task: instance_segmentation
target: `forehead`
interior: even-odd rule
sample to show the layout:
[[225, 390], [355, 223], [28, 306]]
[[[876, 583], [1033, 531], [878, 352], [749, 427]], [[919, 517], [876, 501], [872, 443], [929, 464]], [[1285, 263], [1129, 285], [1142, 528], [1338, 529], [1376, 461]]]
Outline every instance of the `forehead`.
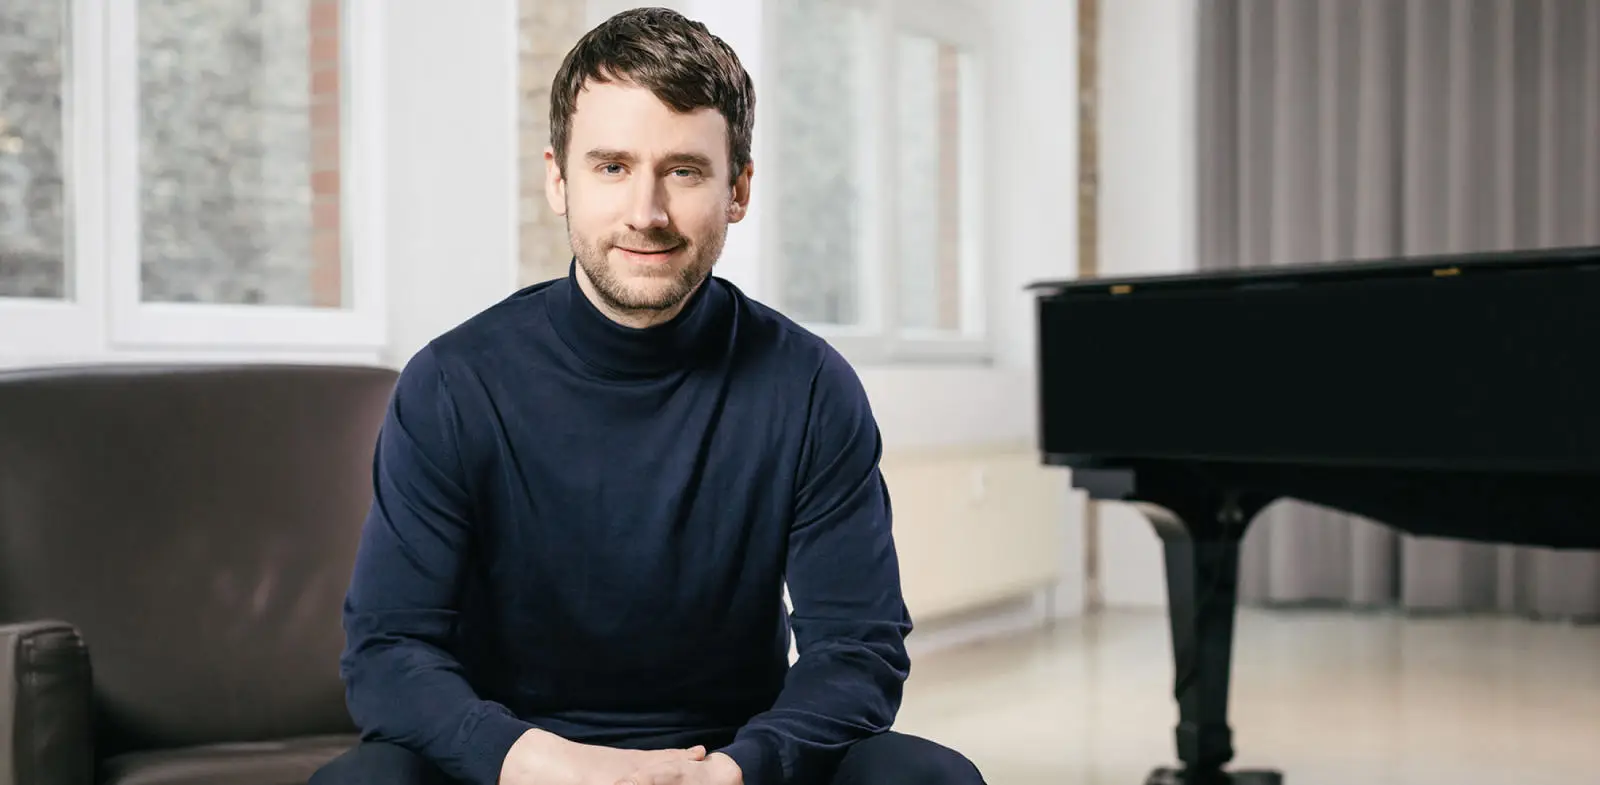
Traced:
[[685, 113], [675, 111], [645, 88], [626, 83], [598, 83], [591, 81], [579, 92], [572, 119], [569, 154], [582, 157], [588, 150], [599, 148], [627, 151], [643, 157], [658, 157], [678, 153], [698, 153], [720, 162], [726, 157], [728, 132], [726, 121], [715, 108], [704, 107]]

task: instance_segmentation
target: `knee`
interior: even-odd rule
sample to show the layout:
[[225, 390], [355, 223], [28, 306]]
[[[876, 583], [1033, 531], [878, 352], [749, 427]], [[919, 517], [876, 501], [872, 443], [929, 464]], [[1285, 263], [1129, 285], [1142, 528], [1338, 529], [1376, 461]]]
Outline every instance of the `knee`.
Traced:
[[985, 785], [981, 772], [967, 757], [957, 751], [924, 738], [896, 733], [888, 733], [861, 741], [853, 746], [843, 759], [833, 785], [978, 785]]
[[446, 780], [435, 767], [420, 756], [397, 745], [374, 742], [363, 742], [351, 748], [318, 769], [309, 780], [307, 785], [440, 785]]

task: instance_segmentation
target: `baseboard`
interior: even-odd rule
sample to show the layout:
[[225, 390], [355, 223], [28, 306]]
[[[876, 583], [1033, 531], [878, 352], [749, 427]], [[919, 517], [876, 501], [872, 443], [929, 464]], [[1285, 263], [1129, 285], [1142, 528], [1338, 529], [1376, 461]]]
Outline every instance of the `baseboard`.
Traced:
[[1070, 610], [1060, 609], [1055, 601], [1056, 587], [1048, 586], [1027, 594], [959, 612], [924, 620], [916, 620], [916, 628], [907, 642], [908, 651], [914, 656], [1006, 637], [1043, 628], [1055, 620], [1074, 614]]

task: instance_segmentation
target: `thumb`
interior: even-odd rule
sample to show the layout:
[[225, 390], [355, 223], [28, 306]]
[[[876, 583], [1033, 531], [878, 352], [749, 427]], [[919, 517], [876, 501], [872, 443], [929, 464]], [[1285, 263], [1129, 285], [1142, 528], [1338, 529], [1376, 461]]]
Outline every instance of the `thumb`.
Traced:
[[645, 759], [658, 762], [674, 762], [685, 759], [694, 760], [703, 760], [707, 753], [704, 745], [696, 745], [695, 747], [684, 749], [661, 749], [644, 753]]

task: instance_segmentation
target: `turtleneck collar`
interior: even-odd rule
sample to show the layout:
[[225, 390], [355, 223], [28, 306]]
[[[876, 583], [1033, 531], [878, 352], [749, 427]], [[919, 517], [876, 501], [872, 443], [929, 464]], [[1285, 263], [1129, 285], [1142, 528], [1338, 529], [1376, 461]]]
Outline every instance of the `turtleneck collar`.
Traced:
[[732, 314], [732, 296], [716, 277], [710, 275], [671, 320], [644, 328], [629, 327], [613, 321], [595, 306], [583, 292], [577, 278], [576, 259], [569, 264], [568, 277], [549, 292], [547, 312], [554, 329], [580, 358], [592, 366], [617, 376], [646, 376], [662, 374], [687, 367], [725, 348], [726, 330]]

